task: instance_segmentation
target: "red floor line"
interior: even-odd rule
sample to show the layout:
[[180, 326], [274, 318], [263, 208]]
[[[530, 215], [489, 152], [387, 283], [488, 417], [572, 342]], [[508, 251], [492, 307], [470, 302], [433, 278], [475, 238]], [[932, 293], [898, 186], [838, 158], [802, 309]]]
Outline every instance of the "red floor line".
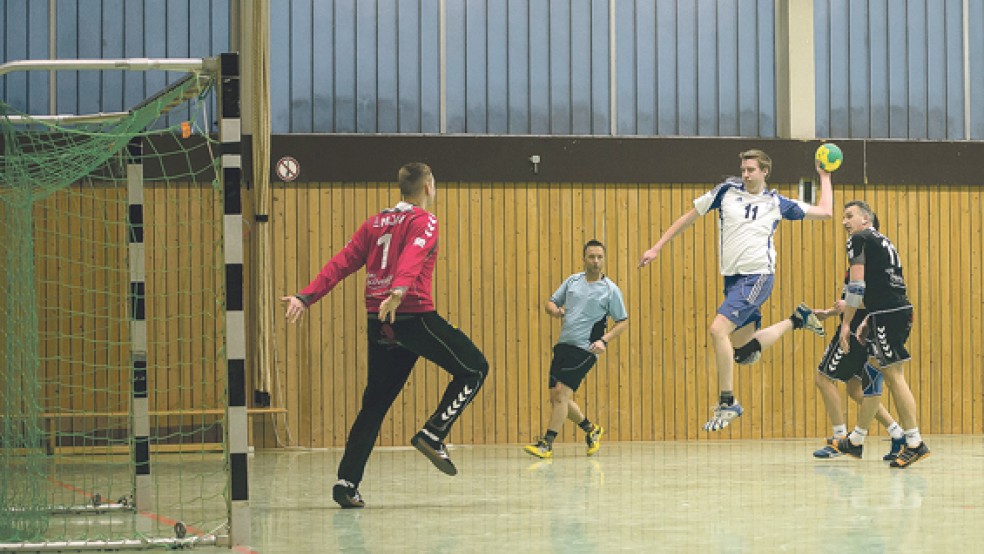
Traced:
[[[147, 511], [138, 511], [137, 513], [142, 516], [162, 523], [166, 525], [173, 526], [179, 522], [171, 518]], [[48, 480], [58, 486], [78, 493], [90, 498], [92, 498], [93, 494], [53, 478], [48, 477]], [[231, 549], [242, 554], [261, 554], [247, 546], [238, 545]], [[192, 534], [199, 536], [204, 535], [205, 531], [192, 526], [186, 526], [187, 531]]]

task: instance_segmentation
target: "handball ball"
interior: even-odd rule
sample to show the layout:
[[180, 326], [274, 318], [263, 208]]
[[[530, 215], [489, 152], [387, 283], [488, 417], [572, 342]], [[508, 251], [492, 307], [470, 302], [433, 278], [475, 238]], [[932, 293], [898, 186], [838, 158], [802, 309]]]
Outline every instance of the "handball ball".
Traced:
[[821, 168], [827, 172], [832, 172], [836, 170], [841, 166], [843, 159], [843, 155], [841, 150], [835, 143], [824, 143], [816, 150], [816, 160], [819, 161]]

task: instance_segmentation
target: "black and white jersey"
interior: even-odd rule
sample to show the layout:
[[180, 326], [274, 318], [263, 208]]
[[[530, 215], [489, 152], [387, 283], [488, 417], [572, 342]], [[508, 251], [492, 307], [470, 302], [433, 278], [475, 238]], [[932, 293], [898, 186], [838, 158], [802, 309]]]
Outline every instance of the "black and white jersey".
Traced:
[[865, 269], [864, 278], [866, 287], [863, 301], [866, 309], [871, 312], [907, 306], [911, 305], [906, 295], [906, 286], [904, 281], [901, 261], [897, 250], [889, 239], [871, 227], [850, 236], [847, 245], [847, 254], [850, 265], [864, 265]]

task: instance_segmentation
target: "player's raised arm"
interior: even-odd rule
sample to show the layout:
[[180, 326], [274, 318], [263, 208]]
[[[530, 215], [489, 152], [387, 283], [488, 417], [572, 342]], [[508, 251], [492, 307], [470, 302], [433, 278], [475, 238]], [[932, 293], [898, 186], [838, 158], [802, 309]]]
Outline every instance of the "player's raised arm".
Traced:
[[831, 173], [840, 167], [843, 162], [843, 153], [837, 145], [832, 143], [825, 143], [818, 148], [815, 157], [815, 165], [821, 184], [821, 190], [820, 197], [816, 205], [811, 207], [806, 211], [804, 219], [828, 219], [833, 217], [833, 209], [832, 205], [833, 197], [831, 179]]
[[804, 218], [813, 220], [820, 219], [828, 219], [832, 218], [833, 212], [832, 204], [833, 198], [831, 174], [823, 169], [819, 161], [816, 161], [816, 168], [821, 184], [820, 196], [816, 205], [811, 206], [806, 212]]

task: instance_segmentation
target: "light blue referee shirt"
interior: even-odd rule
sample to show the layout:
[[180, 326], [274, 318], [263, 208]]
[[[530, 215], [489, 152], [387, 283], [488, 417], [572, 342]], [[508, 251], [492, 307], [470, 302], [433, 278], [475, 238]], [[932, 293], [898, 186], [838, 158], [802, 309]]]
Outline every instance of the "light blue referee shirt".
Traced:
[[565, 312], [558, 344], [567, 344], [588, 350], [591, 343], [590, 339], [592, 328], [600, 322], [606, 322], [610, 316], [616, 323], [627, 319], [627, 313], [621, 291], [615, 283], [605, 276], [595, 282], [588, 282], [585, 273], [581, 272], [568, 277], [549, 299], [559, 307], [564, 307]]

